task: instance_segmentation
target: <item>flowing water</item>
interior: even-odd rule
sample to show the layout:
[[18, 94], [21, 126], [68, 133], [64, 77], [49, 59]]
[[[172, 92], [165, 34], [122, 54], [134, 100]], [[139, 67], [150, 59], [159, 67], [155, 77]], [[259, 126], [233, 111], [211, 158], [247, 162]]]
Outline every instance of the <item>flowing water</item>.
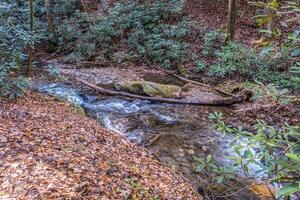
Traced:
[[111, 97], [103, 95], [92, 95], [83, 94], [78, 90], [63, 84], [54, 83], [52, 84], [43, 84], [38, 86], [38, 90], [41, 92], [59, 96], [67, 99], [67, 100], [84, 108], [87, 115], [95, 118], [104, 126], [122, 135], [137, 144], [145, 146], [158, 158], [162, 161], [179, 169], [191, 182], [195, 188], [202, 189], [204, 179], [195, 170], [195, 162], [193, 158], [195, 156], [203, 158], [210, 154], [217, 160], [219, 164], [229, 164], [223, 157], [234, 154], [232, 150], [229, 146], [229, 142], [233, 139], [229, 136], [225, 136], [213, 130], [212, 125], [207, 118], [210, 112], [229, 112], [228, 108], [216, 107], [193, 106], [157, 103], [153, 103], [146, 101], [137, 100], [133, 101], [115, 97]]

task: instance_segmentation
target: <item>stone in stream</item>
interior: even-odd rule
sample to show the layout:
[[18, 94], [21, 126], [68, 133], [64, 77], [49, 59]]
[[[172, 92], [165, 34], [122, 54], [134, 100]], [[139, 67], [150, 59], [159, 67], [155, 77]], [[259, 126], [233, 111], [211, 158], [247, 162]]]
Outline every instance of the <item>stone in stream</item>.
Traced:
[[172, 98], [181, 98], [181, 89], [179, 86], [171, 85], [166, 85], [152, 82], [144, 81], [125, 81], [123, 82], [119, 82], [114, 84], [115, 88], [118, 90], [135, 94], [140, 95], [145, 95], [153, 97]]

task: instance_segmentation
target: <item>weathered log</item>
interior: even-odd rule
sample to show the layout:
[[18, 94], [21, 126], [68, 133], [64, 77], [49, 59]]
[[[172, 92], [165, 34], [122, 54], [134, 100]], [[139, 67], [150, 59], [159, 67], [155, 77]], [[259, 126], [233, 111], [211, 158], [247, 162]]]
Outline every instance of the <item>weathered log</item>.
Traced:
[[109, 95], [116, 96], [120, 96], [132, 98], [136, 99], [147, 100], [154, 102], [159, 102], [175, 104], [182, 104], [197, 105], [218, 106], [227, 106], [244, 101], [245, 97], [243, 96], [234, 97], [219, 99], [218, 100], [204, 101], [198, 100], [200, 101], [195, 101], [183, 99], [162, 98], [158, 97], [153, 97], [137, 95], [125, 92], [110, 90], [97, 86], [82, 79], [75, 77], [78, 82], [83, 84], [97, 91], [97, 92]]

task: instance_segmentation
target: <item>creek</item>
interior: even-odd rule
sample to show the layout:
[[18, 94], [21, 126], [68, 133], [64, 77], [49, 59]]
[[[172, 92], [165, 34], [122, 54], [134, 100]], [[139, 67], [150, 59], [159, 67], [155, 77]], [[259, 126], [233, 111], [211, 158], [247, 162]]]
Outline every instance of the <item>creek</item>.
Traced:
[[[144, 146], [148, 149], [161, 161], [178, 169], [184, 176], [188, 178], [192, 185], [201, 192], [203, 189], [205, 178], [195, 171], [196, 163], [193, 156], [205, 158], [208, 155], [212, 155], [219, 165], [228, 165], [229, 163], [224, 157], [234, 154], [233, 150], [228, 146], [232, 140], [231, 136], [226, 136], [212, 129], [212, 124], [208, 119], [209, 112], [230, 112], [230, 108], [220, 107], [196, 106], [182, 105], [159, 103], [152, 103], [148, 101], [134, 100], [95, 94], [78, 89], [66, 84], [60, 83], [37, 84], [36, 88], [40, 92], [58, 96], [66, 99], [74, 104], [81, 106], [85, 111], [86, 115], [97, 119], [103, 126], [120, 134], [136, 144]], [[241, 195], [240, 199], [250, 199], [251, 193]], [[237, 174], [237, 177], [242, 176], [242, 174]]]

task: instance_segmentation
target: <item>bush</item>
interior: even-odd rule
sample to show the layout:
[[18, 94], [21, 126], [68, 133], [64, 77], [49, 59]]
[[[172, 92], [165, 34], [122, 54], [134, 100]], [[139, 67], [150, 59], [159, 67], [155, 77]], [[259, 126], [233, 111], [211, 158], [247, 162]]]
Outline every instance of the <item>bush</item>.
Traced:
[[215, 64], [211, 66], [210, 70], [209, 68], [209, 73], [216, 76], [223, 77], [229, 75], [237, 74], [241, 75], [245, 77], [251, 77], [253, 73], [253, 68], [257, 65], [258, 61], [258, 57], [256, 53], [253, 49], [245, 47], [240, 44], [233, 42], [231, 42], [224, 46], [219, 50], [218, 49], [215, 53], [217, 60]]
[[12, 98], [20, 96], [24, 90], [27, 86], [27, 80], [22, 76], [20, 76], [20, 72], [22, 63], [26, 58], [23, 51], [28, 45], [32, 45], [36, 42], [37, 38], [28, 31], [26, 25], [24, 25], [24, 19], [27, 19], [23, 13], [27, 12], [27, 5], [22, 3], [18, 3], [13, 1], [1, 1], [0, 6], [0, 69], [0, 96], [10, 97]]
[[[85, 37], [79, 36], [73, 36], [68, 32], [63, 38], [67, 37], [69, 41], [75, 40], [79, 45], [73, 49], [72, 55], [68, 58], [71, 62], [73, 57], [78, 59], [73, 61], [87, 59], [106, 60], [119, 62], [126, 61], [131, 61], [147, 63], [149, 62], [158, 64], [165, 67], [170, 67], [173, 65], [182, 64], [189, 60], [191, 56], [188, 50], [189, 44], [188, 39], [192, 39], [200, 33], [200, 28], [195, 22], [183, 17], [182, 11], [185, 1], [179, 0], [175, 0], [167, 1], [157, 0], [150, 3], [130, 0], [118, 3], [112, 8], [108, 10], [108, 16], [99, 16], [84, 32]], [[75, 23], [75, 29], [82, 30], [82, 28], [78, 28], [79, 25]], [[74, 29], [70, 31], [74, 34]]]
[[285, 87], [294, 89], [295, 90], [300, 89], [300, 64], [298, 61], [295, 66], [291, 67], [290, 72], [291, 72], [291, 76], [289, 78], [283, 79], [280, 81], [281, 85], [285, 86]]
[[1, 63], [0, 68], [0, 96], [12, 98], [16, 98], [22, 96], [23, 92], [27, 89], [28, 85], [27, 79], [26, 78], [22, 76], [18, 76], [16, 73], [18, 72], [19, 68], [18, 64], [14, 62], [4, 62], [6, 63]]
[[[258, 122], [255, 127], [256, 131], [248, 131], [239, 126], [240, 127], [235, 127], [225, 124], [224, 119], [221, 113], [210, 113], [209, 118], [215, 122], [215, 127], [220, 133], [229, 134], [234, 137], [230, 145], [232, 147], [236, 154], [227, 158], [233, 161], [233, 166], [223, 166], [228, 170], [222, 170], [234, 172], [234, 170], [242, 169], [242, 170], [248, 179], [256, 178], [258, 173], [260, 176], [260, 180], [265, 180], [264, 183], [272, 184], [280, 188], [276, 192], [276, 199], [280, 199], [286, 196], [286, 199], [290, 199], [291, 195], [300, 191], [300, 158], [299, 154], [300, 146], [300, 126], [290, 126], [286, 124], [279, 129], [259, 121]], [[256, 165], [255, 170], [250, 170], [252, 165]], [[200, 166], [203, 166], [203, 162], [199, 162]], [[211, 163], [209, 166], [213, 166]]]
[[213, 56], [216, 49], [221, 46], [224, 45], [225, 41], [225, 34], [223, 33], [219, 30], [215, 30], [210, 32], [209, 32], [204, 35], [203, 40], [203, 47], [202, 54], [206, 56]]
[[281, 50], [281, 51], [262, 52], [258, 52], [252, 48], [246, 47], [242, 45], [235, 42], [230, 42], [226, 45], [221, 47], [221, 49], [215, 51], [216, 60], [214, 64], [209, 68], [208, 73], [213, 76], [222, 77], [233, 75], [238, 75], [240, 78], [248, 80], [257, 80], [266, 83], [272, 83], [284, 88], [299, 89], [297, 82], [297, 76], [289, 72], [289, 66], [295, 65], [293, 59], [289, 56], [288, 51]]

